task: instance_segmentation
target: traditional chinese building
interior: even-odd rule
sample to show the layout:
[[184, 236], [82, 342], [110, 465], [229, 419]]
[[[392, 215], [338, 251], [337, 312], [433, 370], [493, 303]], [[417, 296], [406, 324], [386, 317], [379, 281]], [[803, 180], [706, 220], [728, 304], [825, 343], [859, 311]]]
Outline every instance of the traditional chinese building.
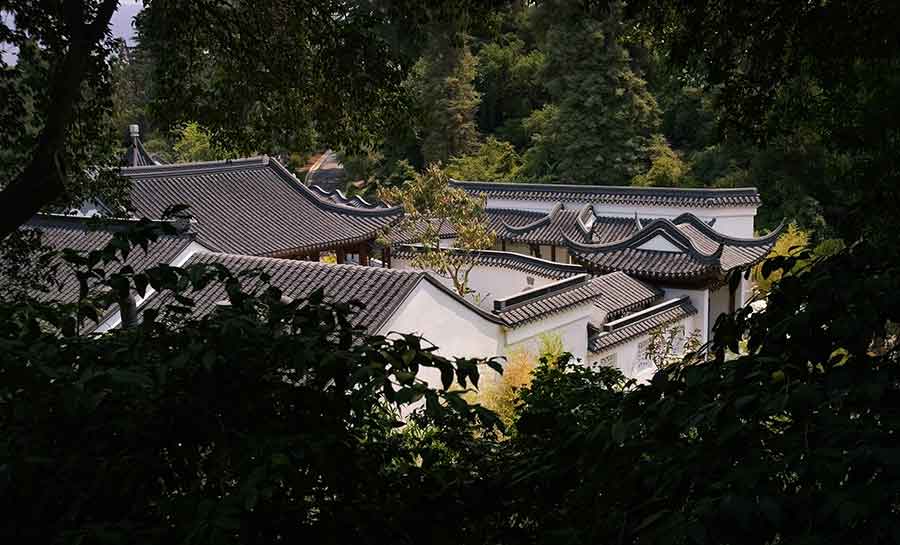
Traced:
[[368, 265], [372, 246], [381, 231], [400, 219], [402, 212], [400, 208], [369, 204], [361, 199], [346, 199], [338, 192], [329, 193], [307, 187], [275, 160], [265, 156], [247, 159], [184, 164], [144, 166], [123, 168], [121, 174], [131, 182], [130, 200], [136, 217], [160, 218], [169, 207], [182, 204], [191, 206], [186, 212], [192, 219], [198, 241], [211, 250], [227, 253], [318, 261], [322, 253], [334, 253], [338, 264], [350, 260], [363, 265]]

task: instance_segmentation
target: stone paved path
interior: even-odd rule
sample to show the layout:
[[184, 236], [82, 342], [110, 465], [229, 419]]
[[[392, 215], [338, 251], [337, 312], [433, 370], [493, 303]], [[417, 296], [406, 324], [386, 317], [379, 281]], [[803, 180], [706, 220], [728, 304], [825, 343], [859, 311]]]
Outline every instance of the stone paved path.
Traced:
[[317, 185], [328, 191], [332, 191], [336, 189], [344, 190], [345, 178], [345, 172], [343, 167], [332, 150], [327, 150], [323, 158], [315, 168], [311, 170], [307, 178], [308, 185]]

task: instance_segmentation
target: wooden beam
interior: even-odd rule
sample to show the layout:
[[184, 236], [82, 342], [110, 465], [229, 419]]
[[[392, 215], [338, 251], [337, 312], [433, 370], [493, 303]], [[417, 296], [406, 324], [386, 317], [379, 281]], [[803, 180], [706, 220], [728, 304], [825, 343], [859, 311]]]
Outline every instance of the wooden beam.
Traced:
[[363, 242], [358, 245], [359, 261], [360, 266], [368, 266], [369, 262], [369, 254], [368, 256], [369, 247], [367, 242]]

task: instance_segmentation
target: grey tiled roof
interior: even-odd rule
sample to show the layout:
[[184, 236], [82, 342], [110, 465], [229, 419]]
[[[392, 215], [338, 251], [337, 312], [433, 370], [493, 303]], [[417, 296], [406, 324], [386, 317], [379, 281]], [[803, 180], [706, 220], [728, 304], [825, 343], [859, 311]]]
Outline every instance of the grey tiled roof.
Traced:
[[[672, 220], [658, 219], [650, 222], [628, 238], [608, 244], [587, 244], [570, 239], [566, 242], [573, 259], [597, 273], [622, 271], [640, 278], [656, 280], [691, 281], [721, 278], [732, 269], [749, 267], [764, 258], [771, 250], [780, 232], [780, 228], [765, 237], [750, 239], [742, 239], [721, 234], [691, 214], [684, 214]], [[678, 250], [676, 251], [638, 248], [659, 236]]]
[[578, 221], [579, 210], [567, 209], [559, 202], [549, 213], [536, 216], [532, 213], [520, 213], [517, 217], [512, 210], [505, 210], [499, 213], [486, 210], [488, 217], [494, 216], [496, 218], [488, 223], [496, 224], [494, 228], [498, 238], [508, 241], [535, 244], [561, 245], [567, 236], [574, 239], [585, 239], [589, 234]]
[[317, 185], [309, 185], [310, 189], [324, 199], [333, 202], [333, 203], [357, 208], [372, 209], [383, 207], [381, 203], [370, 202], [358, 195], [351, 197], [347, 197], [340, 189], [329, 190]]
[[[135, 220], [114, 220], [73, 216], [47, 215], [37, 215], [20, 228], [41, 231], [41, 243], [57, 251], [72, 249], [85, 254], [91, 251], [100, 250], [108, 244], [116, 232], [124, 231], [135, 224]], [[134, 271], [139, 272], [159, 264], [170, 264], [195, 240], [190, 232], [183, 232], [173, 235], [163, 235], [145, 251], [139, 247], [133, 249], [120, 266], [106, 267], [107, 274], [116, 272], [124, 265], [130, 266]], [[36, 299], [47, 302], [76, 303], [79, 296], [79, 282], [74, 272], [61, 256], [55, 256], [50, 266], [58, 266], [56, 280], [58, 284], [48, 291], [31, 293]], [[88, 333], [98, 325], [86, 321], [83, 332]], [[118, 312], [116, 305], [106, 311], [106, 316]]]
[[199, 240], [212, 249], [234, 253], [270, 256], [283, 256], [337, 247], [374, 239], [380, 230], [398, 220], [403, 212], [398, 208], [376, 207], [369, 208], [350, 206], [324, 197], [318, 192], [302, 184], [277, 162], [266, 157], [230, 161], [126, 168], [121, 171], [132, 182], [131, 201], [139, 216], [157, 218], [169, 205], [186, 204], [192, 206], [188, 211], [195, 220]]
[[506, 325], [517, 327], [538, 319], [557, 313], [582, 304], [592, 303], [606, 312], [608, 319], [613, 319], [630, 311], [644, 308], [662, 297], [662, 291], [629, 277], [623, 273], [612, 273], [607, 275], [592, 277], [583, 274], [570, 277], [552, 284], [504, 298], [496, 299], [494, 303], [494, 313], [502, 319]]
[[595, 299], [595, 306], [606, 312], [606, 320], [614, 320], [632, 311], [643, 309], [661, 299], [663, 295], [663, 291], [629, 276], [622, 272], [614, 272], [596, 277], [603, 296]]
[[604, 283], [597, 278], [592, 278], [586, 274], [582, 274], [508, 297], [495, 299], [494, 304], [494, 313], [508, 326], [517, 327], [541, 318], [564, 311], [579, 305], [588, 304], [596, 298], [602, 296]]
[[[559, 263], [517, 253], [491, 250], [482, 250], [474, 253], [476, 265], [487, 267], [493, 267], [509, 269], [544, 278], [557, 280], [584, 273], [585, 269], [581, 265]], [[394, 257], [409, 259], [413, 258], [417, 250], [415, 246], [409, 245], [401, 245], [394, 248]], [[452, 249], [446, 250], [447, 251], [459, 251]]]
[[586, 205], [577, 209], [567, 208], [562, 203], [558, 203], [547, 213], [522, 210], [491, 208], [485, 210], [490, 224], [499, 239], [511, 242], [564, 246], [567, 238], [587, 242], [610, 242], [622, 239], [634, 233], [638, 228], [636, 220], [632, 218], [595, 216], [592, 205]]
[[757, 190], [753, 188], [703, 189], [581, 185], [510, 183], [501, 183], [462, 181], [452, 180], [452, 184], [474, 194], [482, 195], [492, 199], [558, 201], [573, 203], [590, 203], [635, 206], [661, 206], [726, 207], [757, 206], [761, 203]]
[[[255, 270], [264, 272], [271, 276], [270, 284], [282, 290], [284, 295], [293, 299], [303, 299], [319, 288], [323, 289], [325, 300], [332, 303], [348, 303], [353, 301], [362, 305], [351, 317], [351, 324], [373, 334], [385, 323], [419, 282], [425, 280], [427, 276], [424, 272], [351, 265], [339, 265], [307, 261], [199, 252], [191, 257], [185, 266], [196, 264], [222, 264], [235, 274]], [[196, 293], [186, 292], [182, 294], [194, 299], [193, 316], [201, 316], [212, 311], [217, 303], [228, 299], [222, 285], [214, 284]], [[174, 301], [170, 294], [157, 294], [143, 308], [160, 308]], [[255, 280], [244, 279], [244, 289], [253, 290]]]
[[[392, 245], [413, 244], [419, 243], [425, 233], [425, 228], [428, 224], [423, 221], [412, 226], [411, 222], [403, 222], [388, 229], [386, 233], [386, 238]], [[440, 239], [444, 240], [456, 238], [457, 234], [455, 228], [450, 222], [446, 221], [431, 220], [430, 224], [436, 227]]]
[[685, 296], [644, 310], [605, 325], [602, 331], [592, 330], [588, 344], [589, 351], [596, 353], [603, 352], [617, 345], [644, 335], [658, 328], [696, 314], [697, 310], [690, 301], [689, 297]]

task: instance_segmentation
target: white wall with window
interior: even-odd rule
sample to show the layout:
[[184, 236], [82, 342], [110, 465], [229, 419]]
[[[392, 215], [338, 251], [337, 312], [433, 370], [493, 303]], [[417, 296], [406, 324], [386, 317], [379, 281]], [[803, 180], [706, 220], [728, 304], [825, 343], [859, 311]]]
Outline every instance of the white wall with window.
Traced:
[[[656, 364], [648, 353], [651, 341], [649, 332], [614, 346], [607, 350], [596, 353], [592, 352], [588, 354], [587, 363], [592, 366], [599, 366], [604, 365], [618, 367], [626, 377], [635, 379], [641, 382], [649, 380], [657, 370]], [[670, 345], [669, 358], [677, 358], [683, 356], [685, 344], [697, 329], [697, 315], [665, 326], [675, 334]]]

